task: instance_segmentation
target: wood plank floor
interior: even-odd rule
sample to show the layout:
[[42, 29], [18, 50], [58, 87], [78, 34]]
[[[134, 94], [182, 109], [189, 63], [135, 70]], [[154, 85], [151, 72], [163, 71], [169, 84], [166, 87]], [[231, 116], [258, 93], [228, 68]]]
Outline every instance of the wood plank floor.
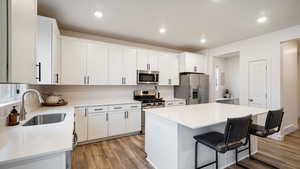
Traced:
[[[77, 146], [73, 154], [72, 169], [153, 169], [149, 163], [145, 160], [144, 145], [144, 135], [138, 135], [136, 136], [132, 136], [106, 141], [85, 145]], [[300, 130], [298, 130], [285, 137], [285, 140], [282, 142], [269, 139], [259, 139], [259, 152], [255, 156], [282, 169], [300, 169]], [[252, 160], [246, 159], [240, 162], [251, 169], [268, 169], [270, 168]], [[241, 168], [234, 165], [227, 168], [229, 169], [239, 169]]]

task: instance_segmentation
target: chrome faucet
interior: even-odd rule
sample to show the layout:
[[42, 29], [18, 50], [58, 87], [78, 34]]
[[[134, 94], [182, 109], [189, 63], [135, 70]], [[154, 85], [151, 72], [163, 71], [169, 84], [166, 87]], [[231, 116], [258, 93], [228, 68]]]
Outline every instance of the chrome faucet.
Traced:
[[25, 95], [29, 93], [34, 93], [38, 96], [39, 102], [40, 104], [44, 103], [44, 101], [39, 91], [34, 89], [29, 89], [25, 91], [22, 95], [22, 101], [20, 113], [20, 121], [22, 121], [26, 119], [26, 115], [27, 113], [25, 109], [25, 103], [24, 105], [25, 99]]

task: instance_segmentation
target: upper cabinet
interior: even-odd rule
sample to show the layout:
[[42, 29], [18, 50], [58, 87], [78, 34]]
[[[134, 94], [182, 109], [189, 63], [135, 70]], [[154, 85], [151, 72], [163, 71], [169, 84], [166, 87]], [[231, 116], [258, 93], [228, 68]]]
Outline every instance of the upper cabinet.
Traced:
[[207, 73], [207, 57], [199, 54], [197, 54], [185, 52], [179, 55], [179, 71], [182, 72], [190, 72], [203, 73]]
[[0, 66], [5, 65], [7, 72], [8, 77], [3, 77], [0, 79], [7, 82], [16, 83], [27, 83], [32, 84], [36, 82], [35, 75], [36, 75], [36, 71], [35, 67], [36, 63], [36, 48], [37, 16], [37, 0], [28, 0], [24, 1], [16, 0], [11, 0], [7, 1], [3, 0], [0, 4], [8, 3], [8, 8], [7, 15], [0, 15], [2, 21], [8, 19], [8, 30], [4, 30], [8, 36], [7, 41], [1, 41], [1, 46], [8, 46], [8, 51], [2, 53], [5, 55], [0, 57], [7, 57], [8, 59], [3, 61], [1, 60]]
[[86, 60], [88, 45], [83, 41], [79, 39], [67, 37], [62, 37], [61, 40], [61, 84], [76, 84], [80, 85], [82, 84], [86, 84], [87, 80], [86, 75], [86, 65], [85, 67]]
[[37, 73], [36, 77], [38, 85], [39, 84], [59, 84], [60, 82], [60, 47], [60, 32], [57, 25], [56, 20], [51, 18], [40, 16], [38, 18], [37, 41], [37, 55], [36, 59]]
[[159, 84], [162, 85], [179, 85], [179, 66], [178, 57], [176, 54], [168, 53], [160, 53], [160, 55], [158, 55], [159, 61], [160, 80]]
[[158, 58], [159, 52], [154, 51], [150, 50], [142, 49], [138, 49], [137, 52], [137, 69], [140, 70], [145, 70], [158, 71]]

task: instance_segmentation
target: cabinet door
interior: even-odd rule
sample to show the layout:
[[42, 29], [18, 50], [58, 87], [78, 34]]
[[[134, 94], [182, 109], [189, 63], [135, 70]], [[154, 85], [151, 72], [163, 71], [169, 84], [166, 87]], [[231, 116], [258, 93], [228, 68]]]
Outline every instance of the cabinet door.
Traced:
[[186, 55], [185, 53], [185, 71], [188, 72], [198, 72], [199, 68], [198, 61], [196, 55], [191, 53], [187, 53]]
[[171, 65], [169, 64], [171, 60], [170, 59], [169, 55], [165, 54], [160, 54], [159, 57], [159, 72], [160, 70], [159, 77], [159, 84], [162, 85], [169, 85], [170, 77], [170, 73]]
[[142, 49], [138, 49], [137, 52], [137, 69], [140, 70], [148, 70], [149, 66], [148, 65], [148, 57], [149, 51], [147, 50]]
[[107, 84], [108, 78], [108, 50], [107, 46], [100, 44], [95, 44], [89, 43], [88, 46], [88, 54], [86, 59], [86, 63], [87, 75], [88, 79], [87, 81], [89, 85], [96, 85]]
[[158, 61], [159, 55], [162, 53], [154, 51], [150, 51], [148, 57], [148, 62], [150, 70], [154, 71], [158, 71]]
[[109, 80], [109, 84], [117, 85], [121, 85], [122, 84], [123, 72], [123, 65], [122, 48], [117, 46], [109, 46], [108, 59], [109, 57], [109, 74], [108, 78]]
[[125, 79], [124, 80], [124, 84], [127, 85], [135, 85], [137, 84], [136, 79], [137, 81], [136, 75], [137, 77], [137, 65], [136, 67], [137, 61], [137, 53], [136, 49], [130, 48], [124, 48], [123, 53], [123, 69], [124, 75], [123, 75]]
[[60, 83], [61, 69], [61, 42], [59, 28], [58, 30], [57, 24], [52, 24], [53, 31], [52, 32], [52, 84], [58, 84]]
[[40, 17], [38, 19], [37, 44], [37, 65], [40, 65], [37, 70], [37, 78], [38, 76], [37, 83], [40, 84], [51, 84], [52, 82], [52, 23]]
[[127, 132], [132, 132], [141, 131], [141, 109], [138, 109], [134, 110], [129, 110], [128, 113], [127, 122], [126, 120], [127, 126]]
[[85, 58], [87, 54], [87, 44], [84, 42], [78, 39], [69, 38], [67, 37], [63, 37], [62, 40], [62, 52], [61, 61], [62, 67], [61, 65], [62, 71], [62, 75], [61, 80], [62, 84], [84, 84], [84, 77], [86, 74], [85, 62]]
[[88, 116], [88, 138], [89, 140], [103, 138], [108, 136], [107, 132], [108, 133], [107, 117], [106, 112], [101, 112], [99, 113], [89, 113]]
[[169, 54], [169, 65], [168, 67], [170, 71], [170, 81], [171, 85], [179, 85], [179, 60], [177, 55], [173, 54]]
[[125, 111], [113, 111], [108, 113], [109, 115], [109, 136], [113, 136], [123, 134], [127, 132], [126, 127], [126, 120]]
[[9, 59], [10, 63], [9, 65], [8, 80], [9, 82], [20, 83], [32, 84], [36, 83], [36, 45], [37, 39], [36, 35], [37, 31], [37, 0], [28, 0], [24, 1], [16, 0], [8, 0], [10, 9], [8, 12], [9, 18], [9, 33], [10, 41], [9, 39], [10, 51]]
[[76, 108], [75, 111], [75, 130], [78, 136], [78, 142], [82, 142], [87, 140], [87, 122], [86, 109], [84, 108]]

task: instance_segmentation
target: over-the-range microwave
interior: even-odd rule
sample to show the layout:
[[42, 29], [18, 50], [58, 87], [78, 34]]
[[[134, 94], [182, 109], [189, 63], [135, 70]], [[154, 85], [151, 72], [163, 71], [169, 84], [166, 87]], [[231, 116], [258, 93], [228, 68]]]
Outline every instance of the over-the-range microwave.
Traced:
[[155, 71], [141, 70], [137, 70], [137, 83], [140, 84], [158, 84], [159, 82], [159, 71]]

